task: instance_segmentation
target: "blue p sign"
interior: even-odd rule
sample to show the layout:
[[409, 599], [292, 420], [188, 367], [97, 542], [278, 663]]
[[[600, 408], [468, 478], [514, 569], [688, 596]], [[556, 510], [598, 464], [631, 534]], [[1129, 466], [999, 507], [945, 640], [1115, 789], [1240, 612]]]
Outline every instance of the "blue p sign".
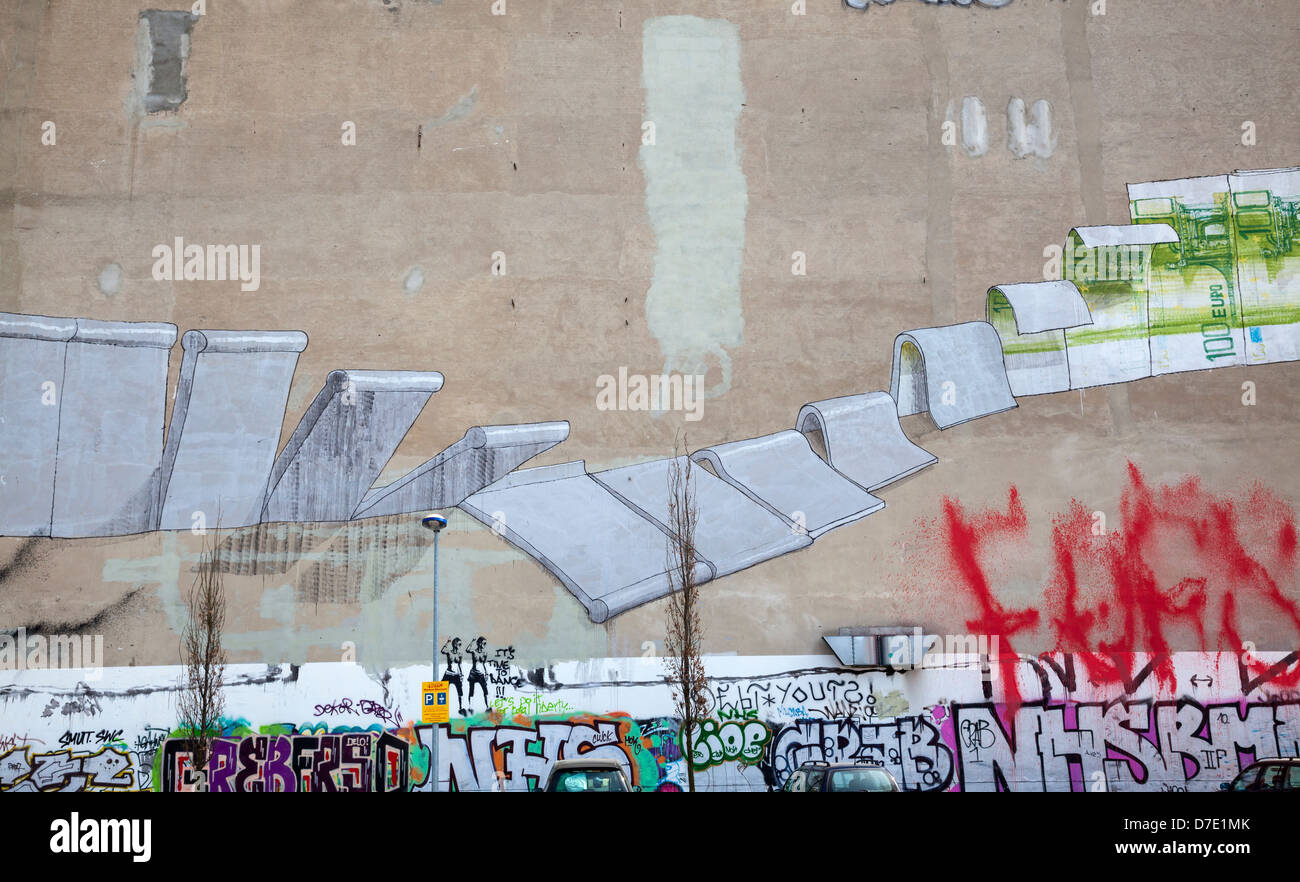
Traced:
[[424, 702], [425, 706], [434, 704], [434, 699], [435, 693], [430, 692], [424, 694]]

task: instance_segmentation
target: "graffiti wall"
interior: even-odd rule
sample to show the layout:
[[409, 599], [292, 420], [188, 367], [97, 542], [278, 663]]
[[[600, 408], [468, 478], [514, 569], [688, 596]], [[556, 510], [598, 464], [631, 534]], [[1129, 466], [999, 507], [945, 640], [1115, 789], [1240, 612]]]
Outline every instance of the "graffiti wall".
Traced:
[[[1140, 654], [1107, 658], [1123, 675], [1112, 682], [1088, 675], [1098, 660], [1068, 653], [1019, 658], [1004, 666], [979, 658], [932, 658], [906, 671], [857, 670], [838, 666], [833, 657], [708, 657], [710, 717], [694, 722], [692, 755], [686, 756], [682, 722], [674, 719], [660, 659], [600, 659], [556, 665], [534, 680], [521, 669], [486, 711], [459, 715], [437, 728], [441, 787], [453, 791], [527, 791], [543, 786], [554, 761], [579, 757], [616, 759], [638, 791], [684, 790], [690, 762], [703, 789], [762, 791], [780, 787], [800, 765], [812, 761], [881, 763], [907, 791], [1203, 791], [1216, 789], [1256, 758], [1300, 755], [1300, 654], [1177, 653], [1164, 660]], [[390, 792], [432, 789], [430, 760], [435, 728], [409, 718], [429, 669], [395, 669], [376, 681], [355, 663], [231, 669], [227, 719], [206, 768], [196, 769], [183, 733], [166, 724], [174, 714], [175, 668], [110, 669], [93, 692], [73, 672], [9, 675], [0, 687], [7, 727], [0, 762], [0, 791], [125, 790], [244, 792]], [[74, 714], [42, 717], [40, 709], [73, 693], [94, 698]], [[614, 682], [583, 679], [594, 667], [613, 675]]]
[[[808, 761], [878, 761], [909, 791], [1212, 791], [1256, 757], [1300, 752], [1300, 467], [1300, 124], [1295, 113], [1295, 0], [1067, 0], [778, 0], [754, 3], [374, 0], [314, 5], [224, 1], [147, 11], [135, 0], [29, 3], [0, 16], [3, 69], [0, 193], [0, 791], [307, 792], [525, 792], [543, 785], [556, 761], [585, 756], [616, 760], [639, 791], [779, 789]], [[193, 621], [192, 587], [206, 574], [221, 585], [226, 709], [204, 762], [180, 727], [181, 641]], [[710, 707], [700, 719], [678, 719], [661, 660], [682, 543], [699, 593]], [[840, 653], [881, 628], [943, 644], [889, 668]], [[421, 722], [420, 684], [447, 681], [450, 723]], [[692, 470], [691, 518], [669, 489], [681, 468]]]

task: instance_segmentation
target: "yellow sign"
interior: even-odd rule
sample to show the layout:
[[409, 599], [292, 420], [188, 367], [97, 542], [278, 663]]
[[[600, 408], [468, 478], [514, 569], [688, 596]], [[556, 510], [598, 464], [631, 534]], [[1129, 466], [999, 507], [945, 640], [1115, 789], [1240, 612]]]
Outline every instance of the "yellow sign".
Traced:
[[427, 724], [450, 723], [449, 705], [448, 681], [424, 681], [422, 685], [422, 723]]

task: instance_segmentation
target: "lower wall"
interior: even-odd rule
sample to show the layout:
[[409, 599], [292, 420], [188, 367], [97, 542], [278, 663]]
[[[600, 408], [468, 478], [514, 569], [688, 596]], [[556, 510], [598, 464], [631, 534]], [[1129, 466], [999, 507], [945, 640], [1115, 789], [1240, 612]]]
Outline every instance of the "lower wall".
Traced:
[[[893, 673], [844, 669], [831, 657], [708, 657], [711, 717], [701, 723], [694, 757], [697, 787], [718, 790], [763, 790], [780, 785], [803, 761], [868, 759], [882, 761], [906, 790], [1214, 790], [1257, 757], [1300, 754], [1300, 653], [1180, 653], [1167, 657], [1051, 654], [981, 669], [977, 659]], [[355, 663], [231, 667], [226, 671], [226, 744], [218, 745], [211, 789], [354, 790], [429, 790], [432, 727], [415, 723], [424, 668], [393, 669], [376, 679]], [[472, 696], [450, 725], [440, 725], [439, 775], [446, 790], [528, 790], [544, 780], [553, 761], [586, 753], [619, 759], [638, 790], [684, 789], [688, 771], [661, 659], [622, 658], [493, 671], [489, 695]], [[0, 671], [0, 791], [192, 789], [206, 785], [176, 741], [178, 667], [129, 667], [102, 670]]]

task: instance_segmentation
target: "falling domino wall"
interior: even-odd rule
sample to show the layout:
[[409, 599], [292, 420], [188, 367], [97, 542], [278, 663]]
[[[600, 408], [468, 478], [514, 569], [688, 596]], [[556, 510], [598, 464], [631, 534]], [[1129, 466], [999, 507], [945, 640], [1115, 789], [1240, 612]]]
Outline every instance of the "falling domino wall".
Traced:
[[[514, 471], [568, 437], [568, 422], [472, 427], [458, 442], [385, 486], [374, 483], [444, 378], [435, 371], [333, 371], [279, 455], [275, 451], [294, 368], [308, 340], [300, 331], [190, 331], [184, 337], [180, 378], [165, 447], [161, 446], [168, 356], [177, 332], [174, 326], [0, 314], [0, 433], [7, 456], [0, 533], [22, 536], [106, 536], [206, 524], [227, 527], [274, 521], [325, 522], [408, 513], [457, 505], [550, 570], [599, 622], [670, 592], [675, 585], [665, 563], [672, 539], [666, 488], [672, 460], [660, 459], [589, 474], [582, 462]], [[987, 290], [985, 320], [908, 330], [895, 338], [889, 393], [852, 394], [803, 405], [793, 430], [712, 445], [691, 453], [698, 510], [696, 581], [704, 583], [809, 545], [826, 532], [869, 516], [886, 505], [874, 492], [937, 461], [903, 434], [899, 416], [927, 413], [940, 430], [1014, 408], [1019, 397], [1126, 382], [1166, 373], [1300, 359], [1300, 170], [1279, 169], [1129, 186], [1132, 224], [1073, 228], [1065, 239], [1062, 280], [995, 285]], [[813, 435], [822, 437], [824, 460], [809, 443]]]

